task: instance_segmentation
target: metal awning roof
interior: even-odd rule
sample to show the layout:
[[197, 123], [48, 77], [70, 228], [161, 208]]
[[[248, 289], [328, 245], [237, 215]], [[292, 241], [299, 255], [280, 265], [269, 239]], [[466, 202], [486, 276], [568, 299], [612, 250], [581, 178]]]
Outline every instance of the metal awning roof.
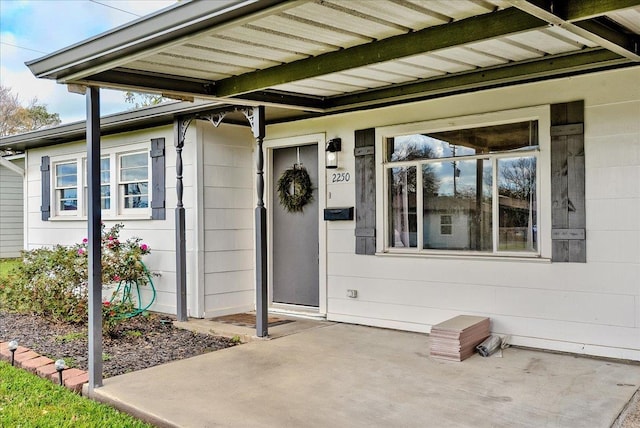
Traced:
[[286, 106], [303, 112], [328, 113], [537, 80], [640, 64], [640, 0], [528, 0], [384, 0], [206, 1], [187, 1], [27, 64], [35, 75], [67, 83], [161, 93], [176, 97], [195, 97], [222, 101], [230, 104]]

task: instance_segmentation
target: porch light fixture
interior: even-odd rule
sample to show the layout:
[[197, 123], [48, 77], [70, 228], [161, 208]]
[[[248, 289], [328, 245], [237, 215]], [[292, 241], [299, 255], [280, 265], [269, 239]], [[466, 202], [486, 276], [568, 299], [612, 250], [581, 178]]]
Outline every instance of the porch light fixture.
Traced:
[[11, 353], [11, 365], [14, 366], [15, 357], [15, 353], [18, 347], [18, 343], [17, 340], [13, 340], [9, 342], [8, 347], [8, 348]]
[[328, 141], [326, 147], [326, 169], [336, 169], [338, 166], [338, 156], [337, 152], [341, 151], [341, 138], [336, 138]]
[[62, 373], [66, 368], [65, 362], [63, 359], [59, 359], [55, 361], [55, 367], [59, 377], [59, 383], [62, 387], [63, 383], [63, 377]]

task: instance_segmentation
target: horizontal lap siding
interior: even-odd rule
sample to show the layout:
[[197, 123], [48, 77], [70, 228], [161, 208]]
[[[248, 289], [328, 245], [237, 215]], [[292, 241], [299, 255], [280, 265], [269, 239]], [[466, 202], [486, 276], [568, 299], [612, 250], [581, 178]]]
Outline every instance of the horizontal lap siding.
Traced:
[[[328, 319], [427, 332], [432, 325], [460, 313], [490, 316], [496, 332], [512, 335], [514, 343], [582, 353], [640, 360], [640, 120], [640, 93], [632, 90], [640, 79], [640, 67], [631, 69], [608, 72], [462, 95], [436, 100], [312, 120], [292, 125], [279, 125], [268, 128], [271, 138], [327, 131], [343, 139], [344, 169], [354, 172], [354, 130], [519, 108], [584, 100], [584, 129], [586, 237], [587, 263], [554, 263], [547, 261], [486, 260], [470, 258], [407, 257], [386, 255], [368, 256], [355, 254], [355, 222], [328, 222]], [[352, 206], [355, 196], [355, 185], [332, 187], [331, 198]], [[358, 289], [358, 298], [347, 298], [347, 289]], [[544, 202], [549, 210], [551, 202], [550, 194], [543, 194]]]
[[[24, 204], [23, 189], [23, 177], [15, 172], [0, 165], [0, 258], [18, 257], [23, 247], [24, 242], [23, 231]], [[19, 159], [10, 162], [21, 168], [24, 168], [24, 160]]]
[[[104, 150], [120, 146], [124, 152], [130, 144], [147, 143], [147, 150], [151, 150], [151, 138], [165, 138], [166, 168], [166, 220], [130, 220], [126, 219], [104, 220], [106, 227], [111, 227], [117, 222], [125, 225], [121, 232], [121, 238], [139, 237], [151, 247], [151, 253], [143, 259], [151, 272], [159, 274], [152, 279], [157, 290], [157, 299], [151, 310], [168, 313], [175, 313], [175, 224], [174, 209], [176, 205], [175, 174], [176, 155], [173, 143], [173, 130], [172, 125], [127, 133], [101, 137], [101, 145]], [[79, 154], [86, 154], [86, 144], [82, 141], [28, 151], [27, 184], [27, 219], [29, 227], [27, 233], [27, 247], [31, 249], [59, 244], [70, 245], [80, 242], [87, 234], [87, 220], [56, 220], [42, 221], [40, 212], [41, 198], [41, 185], [40, 162], [41, 157], [46, 155], [53, 159], [60, 156], [68, 156], [75, 157]], [[195, 153], [193, 145], [193, 138], [189, 139], [183, 150], [185, 195], [193, 194]], [[193, 217], [191, 200], [184, 200], [187, 211], [187, 251], [193, 251], [193, 233], [195, 222]], [[191, 272], [188, 267], [188, 282], [193, 281]], [[145, 291], [145, 296], [149, 296], [149, 291]], [[115, 197], [117, 192], [111, 191]]]

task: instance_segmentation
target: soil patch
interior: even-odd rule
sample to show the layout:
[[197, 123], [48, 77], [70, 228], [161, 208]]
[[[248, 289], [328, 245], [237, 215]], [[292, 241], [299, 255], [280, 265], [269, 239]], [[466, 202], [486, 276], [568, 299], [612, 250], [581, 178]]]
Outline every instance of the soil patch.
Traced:
[[[165, 315], [151, 314], [147, 316], [139, 316], [129, 319], [118, 325], [112, 337], [103, 337], [103, 363], [104, 377], [110, 377], [229, 347], [236, 344], [228, 338], [192, 332], [175, 327], [172, 323], [175, 318]], [[88, 371], [88, 350], [87, 327], [79, 325], [53, 322], [40, 316], [10, 313], [0, 310], [0, 341], [17, 340], [20, 344], [54, 360], [64, 358], [70, 366]]]

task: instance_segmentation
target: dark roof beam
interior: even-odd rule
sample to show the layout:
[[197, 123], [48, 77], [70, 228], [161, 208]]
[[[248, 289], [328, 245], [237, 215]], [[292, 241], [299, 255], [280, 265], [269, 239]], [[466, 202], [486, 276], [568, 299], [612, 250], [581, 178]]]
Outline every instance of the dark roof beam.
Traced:
[[486, 68], [479, 70], [441, 77], [437, 77], [400, 85], [396, 85], [375, 90], [334, 97], [326, 100], [327, 113], [385, 104], [396, 103], [400, 101], [435, 97], [501, 86], [509, 84], [541, 80], [571, 73], [583, 72], [589, 70], [607, 69], [629, 64], [628, 60], [607, 50], [599, 48], [594, 48], [571, 53], [548, 56], [539, 59]]
[[489, 39], [526, 31], [546, 26], [547, 22], [515, 8], [509, 8], [495, 12], [472, 17], [466, 19], [376, 41], [269, 68], [217, 81], [214, 90], [214, 96], [227, 97], [264, 89], [274, 86], [387, 61]]
[[[102, 86], [142, 92], [160, 93], [164, 96], [189, 101], [195, 97], [199, 97], [216, 100], [212, 94], [213, 82], [209, 82], [185, 79], [181, 79], [174, 76], [161, 75], [152, 73], [144, 73], [122, 69], [114, 69], [89, 76], [77, 82], [90, 86]], [[256, 104], [270, 105], [274, 104], [280, 107], [288, 107], [301, 110], [318, 111], [322, 109], [321, 99], [317, 97], [278, 93], [273, 91], [249, 94], [236, 102], [240, 104], [250, 101]], [[232, 97], [217, 101], [235, 104]]]

